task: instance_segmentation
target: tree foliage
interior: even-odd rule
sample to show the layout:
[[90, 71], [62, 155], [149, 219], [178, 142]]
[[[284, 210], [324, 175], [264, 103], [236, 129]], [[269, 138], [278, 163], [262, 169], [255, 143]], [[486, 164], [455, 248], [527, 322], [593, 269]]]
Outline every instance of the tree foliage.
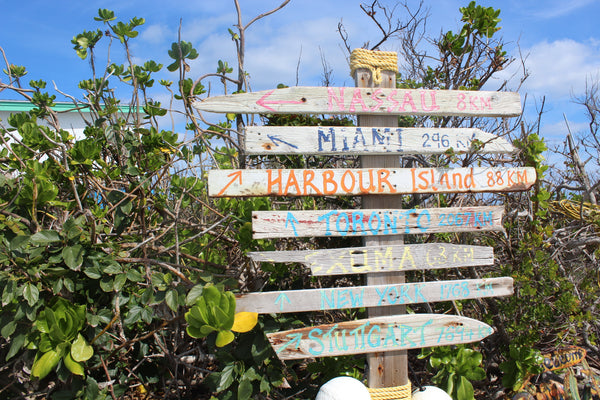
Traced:
[[[120, 20], [111, 10], [99, 9], [92, 28], [72, 37], [73, 51], [91, 65], [91, 78], [79, 82], [80, 95], [64, 94], [87, 124], [82, 137], [73, 137], [55, 109], [56, 95], [46, 90], [47, 83], [38, 79], [25, 84], [26, 67], [7, 63], [3, 71], [8, 80], [0, 82], [0, 92], [21, 96], [32, 108], [0, 122], [0, 291], [1, 295], [0, 322], [0, 398], [13, 398], [35, 393], [45, 397], [96, 399], [151, 395], [167, 398], [271, 398], [312, 397], [323, 380], [342, 374], [362, 376], [364, 364], [362, 357], [340, 357], [282, 364], [274, 355], [263, 332], [365, 316], [362, 309], [293, 315], [255, 315], [235, 312], [235, 292], [357, 285], [359, 277], [313, 278], [299, 265], [251, 263], [244, 254], [251, 250], [301, 249], [361, 245], [356, 238], [269, 241], [252, 239], [251, 212], [260, 209], [360, 208], [360, 198], [208, 198], [205, 175], [207, 168], [357, 166], [356, 158], [301, 156], [244, 156], [242, 128], [256, 117], [229, 114], [219, 121], [207, 120], [190, 106], [213, 83], [222, 84], [222, 93], [250, 91], [244, 60], [246, 31], [256, 22], [285, 6], [287, 2], [244, 23], [237, 0], [238, 23], [230, 32], [238, 65], [215, 59], [215, 72], [200, 76], [189, 64], [200, 55], [191, 42], [177, 40], [165, 51], [171, 59], [167, 67], [151, 59], [135, 63], [130, 47], [145, 19]], [[455, 166], [520, 164], [535, 167], [540, 180], [532, 192], [497, 195], [469, 194], [405, 196], [406, 207], [506, 204], [505, 234], [423, 234], [405, 240], [415, 242], [446, 241], [494, 246], [497, 262], [493, 268], [419, 272], [408, 277], [416, 281], [503, 275], [514, 277], [516, 292], [512, 297], [413, 306], [413, 311], [456, 312], [489, 322], [499, 331], [475, 350], [468, 349], [431, 351], [430, 365], [441, 370], [429, 377], [467, 398], [492, 395], [493, 384], [475, 381], [495, 373], [493, 363], [514, 362], [516, 344], [547, 352], [565, 343], [583, 344], [597, 355], [597, 299], [598, 211], [594, 201], [599, 185], [586, 171], [578, 150], [597, 158], [598, 85], [591, 84], [586, 97], [580, 100], [590, 115], [590, 132], [562, 150], [566, 168], [548, 170], [541, 155], [547, 150], [537, 131], [540, 118], [528, 126], [526, 119], [513, 121], [456, 117], [402, 117], [400, 125], [481, 128], [514, 141], [520, 152], [512, 159], [473, 153], [404, 157], [404, 166]], [[511, 62], [498, 35], [500, 10], [471, 3], [459, 9], [462, 25], [422, 45], [426, 18], [422, 2], [416, 10], [401, 4], [408, 20], [395, 20], [394, 10], [376, 1], [361, 8], [382, 32], [377, 47], [396, 40], [405, 61], [397, 80], [397, 87], [477, 90], [492, 83], [492, 76]], [[264, 115], [261, 123], [276, 125], [350, 125], [353, 119], [290, 115]], [[101, 55], [118, 49], [122, 57], [101, 66]], [[169, 94], [168, 105], [156, 100], [158, 91]], [[348, 49], [349, 40], [341, 24], [338, 28]]]

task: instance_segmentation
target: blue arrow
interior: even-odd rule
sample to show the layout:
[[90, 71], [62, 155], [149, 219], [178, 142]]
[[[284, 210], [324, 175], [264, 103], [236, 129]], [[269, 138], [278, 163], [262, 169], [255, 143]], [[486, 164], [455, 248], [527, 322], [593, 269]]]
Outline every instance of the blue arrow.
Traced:
[[292, 344], [295, 343], [295, 344], [294, 348], [298, 349], [299, 348], [301, 343], [302, 335], [301, 333], [297, 333], [293, 334], [289, 334], [285, 336], [293, 338], [286, 343], [286, 344], [279, 348], [276, 352], [278, 354], [288, 347]]
[[288, 304], [291, 304], [291, 302], [288, 296], [284, 293], [280, 293], [276, 300], [275, 299], [275, 304], [281, 303], [280, 304], [280, 311], [283, 311], [284, 305], [284, 301], [287, 301]]
[[280, 145], [276, 143], [279, 142], [283, 144], [285, 144], [293, 148], [298, 149], [298, 147], [277, 137], [273, 135], [267, 134], [267, 137], [272, 141], [275, 146], [279, 146]]
[[298, 223], [298, 221], [293, 215], [291, 212], [288, 212], [286, 219], [285, 226], [286, 229], [288, 226], [288, 221], [291, 225], [294, 233], [294, 236], [298, 236], [295, 225], [295, 223]]

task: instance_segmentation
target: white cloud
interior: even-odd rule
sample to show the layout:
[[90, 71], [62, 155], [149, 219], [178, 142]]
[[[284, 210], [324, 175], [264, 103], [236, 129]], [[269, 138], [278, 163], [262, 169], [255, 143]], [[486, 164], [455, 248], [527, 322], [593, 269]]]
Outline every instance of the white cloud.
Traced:
[[593, 3], [598, 0], [575, 0], [565, 1], [561, 0], [559, 1], [546, 1], [543, 7], [540, 7], [538, 3], [536, 3], [536, 7], [537, 11], [533, 13], [535, 16], [546, 19], [561, 17], [565, 16], [569, 14], [574, 11]]
[[[585, 43], [567, 39], [550, 42], [544, 41], [522, 51], [525, 58], [525, 66], [529, 74], [528, 78], [525, 82], [523, 92], [539, 97], [548, 96], [555, 98], [569, 98], [573, 96], [577, 97], [584, 93], [586, 80], [597, 75], [600, 70], [600, 54], [593, 42]], [[498, 78], [505, 79], [518, 72], [518, 69], [522, 67], [519, 61], [515, 61], [507, 70], [497, 74]]]
[[169, 28], [164, 25], [160, 24], [154, 24], [156, 25], [151, 25], [141, 32], [140, 37], [142, 41], [152, 44], [161, 44], [169, 40], [173, 39], [174, 34]]

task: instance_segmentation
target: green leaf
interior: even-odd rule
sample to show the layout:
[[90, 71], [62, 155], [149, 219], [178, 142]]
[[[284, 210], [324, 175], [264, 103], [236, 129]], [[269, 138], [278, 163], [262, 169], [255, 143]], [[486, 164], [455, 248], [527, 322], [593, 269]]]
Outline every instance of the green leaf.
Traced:
[[32, 235], [30, 239], [33, 244], [42, 245], [47, 245], [61, 241], [60, 235], [56, 231], [48, 230], [43, 230]]
[[235, 365], [233, 364], [229, 364], [225, 366], [220, 374], [220, 379], [219, 384], [217, 388], [217, 392], [219, 392], [223, 391], [227, 389], [233, 384], [234, 380], [234, 369]]
[[32, 307], [38, 302], [39, 298], [39, 290], [35, 285], [31, 283], [28, 283], [24, 285], [23, 290], [23, 296], [30, 306]]
[[7, 323], [1, 327], [0, 331], [0, 335], [5, 338], [7, 339], [15, 332], [17, 324], [14, 320]]
[[120, 274], [115, 276], [113, 283], [113, 287], [114, 291], [118, 292], [122, 291], [121, 290], [125, 285], [127, 281], [127, 275], [125, 274]]
[[215, 343], [217, 347], [222, 347], [230, 343], [234, 340], [235, 336], [234, 336], [233, 332], [229, 331], [230, 330], [224, 331], [224, 330], [218, 332], [217, 337]]
[[63, 362], [66, 368], [74, 374], [76, 375], [83, 376], [84, 374], [84, 369], [82, 364], [78, 362], [73, 359], [70, 352], [68, 352], [64, 355], [63, 360]]
[[82, 246], [78, 244], [74, 245], [63, 248], [62, 253], [63, 258], [66, 265], [72, 270], [79, 270], [80, 266], [82, 265], [83, 261], [84, 250]]
[[30, 240], [32, 236], [24, 235], [19, 235], [15, 237], [10, 241], [9, 249], [13, 251], [22, 249]]
[[196, 303], [196, 301], [201, 295], [203, 291], [203, 287], [205, 287], [201, 284], [198, 284], [193, 287], [188, 293], [186, 297], [186, 304], [187, 306], [191, 306]]
[[208, 305], [211, 304], [219, 304], [221, 297], [221, 292], [218, 288], [213, 285], [206, 285], [204, 288], [203, 293], [202, 295]]
[[109, 276], [103, 276], [101, 280], [100, 281], [100, 285], [101, 289], [105, 292], [111, 292], [113, 291], [114, 283], [113, 279]]
[[31, 374], [35, 377], [42, 379], [48, 375], [57, 365], [61, 358], [60, 354], [54, 350], [50, 350], [38, 358], [39, 352], [33, 364]]
[[92, 346], [88, 344], [81, 334], [78, 334], [77, 339], [72, 343], [71, 350], [71, 356], [74, 360], [78, 362], [82, 362], [86, 361], [91, 358], [94, 352]]
[[206, 336], [213, 332], [217, 330], [217, 329], [209, 325], [204, 325], [200, 326], [200, 332], [202, 332], [203, 336]]
[[126, 275], [128, 280], [135, 283], [138, 283], [143, 281], [143, 277], [140, 271], [139, 271], [135, 269], [129, 269]]
[[459, 382], [458, 380], [457, 395], [457, 399], [455, 400], [473, 400], [474, 398], [474, 392], [472, 384], [463, 376], [461, 376]]
[[189, 325], [185, 328], [187, 333], [190, 337], [198, 339], [206, 337], [208, 335], [205, 335], [199, 327]]
[[201, 314], [198, 306], [194, 306], [185, 314], [185, 318], [187, 322], [193, 325], [198, 327], [207, 323], [207, 321], [203, 318], [202, 314]]
[[178, 308], [179, 305], [178, 300], [178, 293], [175, 289], [171, 289], [166, 293], [165, 297], [165, 301], [166, 303], [172, 311], [176, 312]]
[[142, 307], [135, 305], [137, 306], [130, 307], [130, 308], [124, 321], [125, 325], [130, 325], [136, 323], [141, 317], [142, 311]]
[[119, 274], [123, 272], [121, 265], [116, 262], [117, 261], [113, 261], [109, 263], [101, 266], [101, 271], [106, 274], [112, 275]]
[[11, 342], [11, 346], [5, 358], [5, 361], [7, 361], [14, 356], [20, 351], [23, 346], [24, 342], [25, 342], [26, 334], [23, 333], [19, 333], [12, 338]]
[[250, 380], [243, 378], [242, 379], [239, 384], [238, 389], [238, 397], [237, 395], [238, 400], [247, 400], [251, 398], [253, 391], [253, 386]]
[[6, 306], [8, 303], [12, 302], [15, 296], [16, 289], [17, 287], [17, 283], [13, 280], [9, 280], [6, 284], [2, 294], [2, 306]]
[[86, 267], [83, 272], [91, 279], [99, 279], [103, 276], [102, 275], [99, 268], [97, 267]]
[[84, 399], [87, 400], [100, 400], [99, 397], [99, 388], [98, 384], [96, 380], [89, 376], [86, 379], [85, 390], [84, 395], [85, 395]]
[[111, 21], [116, 19], [116, 18], [113, 11], [106, 9], [99, 9], [98, 12], [99, 17], [94, 17], [94, 20], [98, 21], [107, 22]]

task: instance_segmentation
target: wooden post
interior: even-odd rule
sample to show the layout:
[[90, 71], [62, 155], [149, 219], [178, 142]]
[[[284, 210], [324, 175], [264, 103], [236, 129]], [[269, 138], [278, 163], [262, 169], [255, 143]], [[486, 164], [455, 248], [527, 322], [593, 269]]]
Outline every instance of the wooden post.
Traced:
[[[400, 386], [408, 383], [407, 350], [374, 353], [367, 355], [368, 373], [368, 386], [372, 388], [378, 388]], [[396, 88], [396, 73], [392, 71], [381, 71], [382, 79], [381, 83], [376, 86], [373, 81], [372, 73], [367, 68], [358, 68], [354, 71], [355, 87], [369, 87]], [[397, 155], [385, 155], [383, 156], [361, 156], [361, 168], [401, 168], [401, 158]], [[362, 207], [367, 209], [376, 208], [401, 208], [401, 196], [392, 195], [388, 196], [367, 195], [362, 197]], [[358, 115], [358, 126], [389, 127], [398, 127], [398, 116], [374, 115]], [[396, 284], [405, 282], [405, 273], [375, 273], [367, 274], [366, 285]], [[403, 237], [399, 235], [377, 237], [365, 237], [364, 242], [365, 246], [384, 245], [394, 245], [403, 243]], [[368, 318], [379, 316], [404, 314], [406, 311], [405, 306], [393, 306], [389, 307], [368, 308]]]

